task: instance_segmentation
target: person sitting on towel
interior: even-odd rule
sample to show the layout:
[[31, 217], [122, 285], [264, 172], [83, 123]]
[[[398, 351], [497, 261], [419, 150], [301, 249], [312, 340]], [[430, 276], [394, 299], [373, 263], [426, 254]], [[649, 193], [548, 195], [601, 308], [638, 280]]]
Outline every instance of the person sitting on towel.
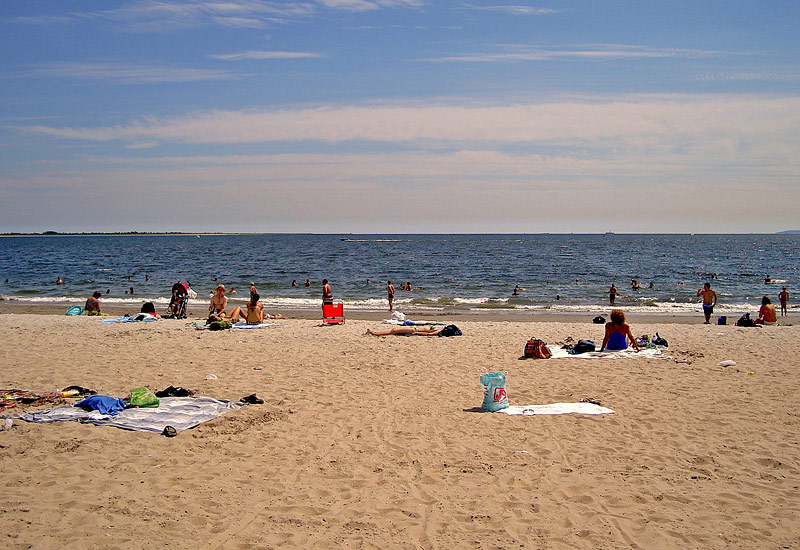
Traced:
[[87, 315], [101, 315], [101, 311], [99, 299], [102, 295], [100, 291], [95, 291], [91, 297], [87, 299], [85, 306], [85, 310]]
[[605, 326], [605, 333], [600, 351], [616, 351], [628, 349], [627, 340], [629, 340], [634, 348], [639, 352], [639, 348], [634, 337], [631, 333], [630, 327], [625, 321], [625, 316], [623, 311], [616, 309], [611, 311], [610, 320]]
[[260, 295], [256, 292], [251, 295], [251, 299], [246, 306], [246, 310], [238, 306], [233, 308], [228, 315], [233, 323], [238, 322], [243, 317], [248, 325], [257, 325], [262, 323], [264, 319], [264, 314], [263, 305], [260, 301]]
[[777, 311], [775, 305], [773, 304], [768, 296], [763, 296], [762, 301], [762, 305], [759, 311], [757, 319], [755, 321], [756, 324], [769, 325], [774, 325], [777, 321]]

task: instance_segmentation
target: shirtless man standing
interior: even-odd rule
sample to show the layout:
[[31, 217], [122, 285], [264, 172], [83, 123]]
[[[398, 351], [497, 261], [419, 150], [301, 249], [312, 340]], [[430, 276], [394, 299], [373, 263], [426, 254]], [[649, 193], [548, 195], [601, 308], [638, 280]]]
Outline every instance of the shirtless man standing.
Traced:
[[322, 297], [323, 305], [328, 304], [332, 304], [333, 302], [332, 291], [327, 279], [322, 279]]
[[789, 295], [785, 286], [784, 286], [779, 294], [779, 298], [780, 306], [781, 316], [787, 315], [787, 304]]
[[389, 306], [389, 311], [392, 312], [393, 310], [393, 302], [395, 291], [395, 289], [390, 280], [387, 280], [387, 291]]
[[711, 286], [708, 282], [704, 284], [704, 288], [697, 291], [697, 295], [698, 297], [702, 296], [703, 300], [703, 310], [705, 318], [705, 324], [710, 324], [710, 317], [713, 312], [713, 309], [717, 302], [717, 296], [715, 292], [711, 290]]

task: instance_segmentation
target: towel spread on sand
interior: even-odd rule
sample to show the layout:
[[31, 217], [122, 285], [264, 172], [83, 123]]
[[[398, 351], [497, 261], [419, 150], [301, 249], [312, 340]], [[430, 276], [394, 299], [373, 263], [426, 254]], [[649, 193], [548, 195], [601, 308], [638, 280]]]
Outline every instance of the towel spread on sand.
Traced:
[[591, 403], [581, 402], [579, 403], [556, 403], [544, 405], [512, 406], [499, 410], [498, 412], [510, 415], [550, 415], [569, 414], [573, 413], [578, 414], [589, 414], [593, 415], [615, 413], [612, 409], [607, 408]]
[[660, 359], [671, 359], [672, 357], [662, 348], [652, 348], [642, 349], [639, 353], [632, 349], [622, 350], [618, 351], [588, 352], [580, 354], [569, 354], [566, 349], [556, 348], [548, 346], [552, 354], [552, 358], [570, 358], [593, 359], [639, 358]]
[[247, 323], [243, 322], [239, 322], [232, 325], [231, 329], [258, 329], [262, 328], [271, 327], [282, 326], [278, 323], [270, 323], [252, 324], [248, 325]]
[[113, 416], [100, 413], [99, 411], [87, 411], [79, 407], [69, 406], [59, 407], [18, 415], [7, 415], [11, 418], [16, 418], [29, 422], [46, 423], [64, 421], [76, 421], [98, 425], [111, 426], [130, 430], [162, 433], [166, 426], [171, 426], [180, 431], [191, 428], [222, 415], [227, 412], [241, 407], [241, 403], [214, 399], [207, 397], [167, 397], [160, 399], [158, 408], [132, 408], [126, 409]]
[[103, 323], [121, 323], [142, 322], [146, 322], [161, 321], [161, 319], [148, 314], [140, 313], [133, 316], [103, 319], [96, 322]]

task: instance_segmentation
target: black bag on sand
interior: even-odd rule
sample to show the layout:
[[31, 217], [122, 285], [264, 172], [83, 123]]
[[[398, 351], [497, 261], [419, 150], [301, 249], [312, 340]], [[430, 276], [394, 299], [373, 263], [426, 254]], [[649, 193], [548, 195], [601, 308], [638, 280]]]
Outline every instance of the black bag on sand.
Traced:
[[602, 316], [598, 315], [591, 321], [595, 324], [604, 324], [606, 321], [606, 319]]
[[756, 323], [751, 319], [749, 313], [744, 313], [736, 323], [736, 326], [743, 327], [757, 327]]
[[579, 340], [578, 342], [570, 351], [571, 354], [579, 354], [589, 352], [593, 352], [596, 350], [596, 346], [594, 342], [589, 340]]
[[720, 325], [727, 325], [727, 317], [725, 316], [720, 316], [717, 321], [717, 324]]
[[441, 329], [441, 330], [438, 334], [439, 337], [462, 336], [462, 332], [457, 326], [453, 325], [448, 325]]

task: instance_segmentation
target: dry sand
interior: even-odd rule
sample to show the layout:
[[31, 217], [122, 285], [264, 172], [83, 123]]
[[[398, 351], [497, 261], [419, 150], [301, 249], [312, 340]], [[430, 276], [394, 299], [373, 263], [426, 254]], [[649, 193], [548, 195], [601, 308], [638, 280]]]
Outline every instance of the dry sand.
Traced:
[[[458, 319], [465, 336], [452, 338], [365, 336], [365, 329], [381, 327], [377, 322], [349, 320], [344, 326], [321, 327], [312, 319], [288, 319], [281, 327], [249, 331], [199, 332], [182, 321], [100, 325], [94, 318], [4, 313], [0, 318], [0, 387], [45, 391], [76, 384], [121, 397], [135, 387], [183, 386], [212, 397], [235, 400], [255, 391], [267, 404], [249, 406], [172, 437], [75, 423], [35, 424], [16, 421], [10, 431], [0, 432], [3, 495], [0, 504], [3, 545], [7, 548], [340, 548], [644, 548], [800, 548], [800, 327], [786, 326], [757, 329], [689, 324], [633, 324], [635, 335], [660, 331], [678, 361], [646, 359], [593, 360], [585, 359], [518, 360], [528, 336], [537, 336], [552, 344], [567, 337], [601, 339], [602, 327], [585, 322], [575, 323]], [[512, 417], [477, 411], [482, 399], [479, 374], [504, 370], [511, 404], [538, 404], [594, 398], [617, 412], [613, 415]], [[731, 358], [737, 366], [717, 366]]]

